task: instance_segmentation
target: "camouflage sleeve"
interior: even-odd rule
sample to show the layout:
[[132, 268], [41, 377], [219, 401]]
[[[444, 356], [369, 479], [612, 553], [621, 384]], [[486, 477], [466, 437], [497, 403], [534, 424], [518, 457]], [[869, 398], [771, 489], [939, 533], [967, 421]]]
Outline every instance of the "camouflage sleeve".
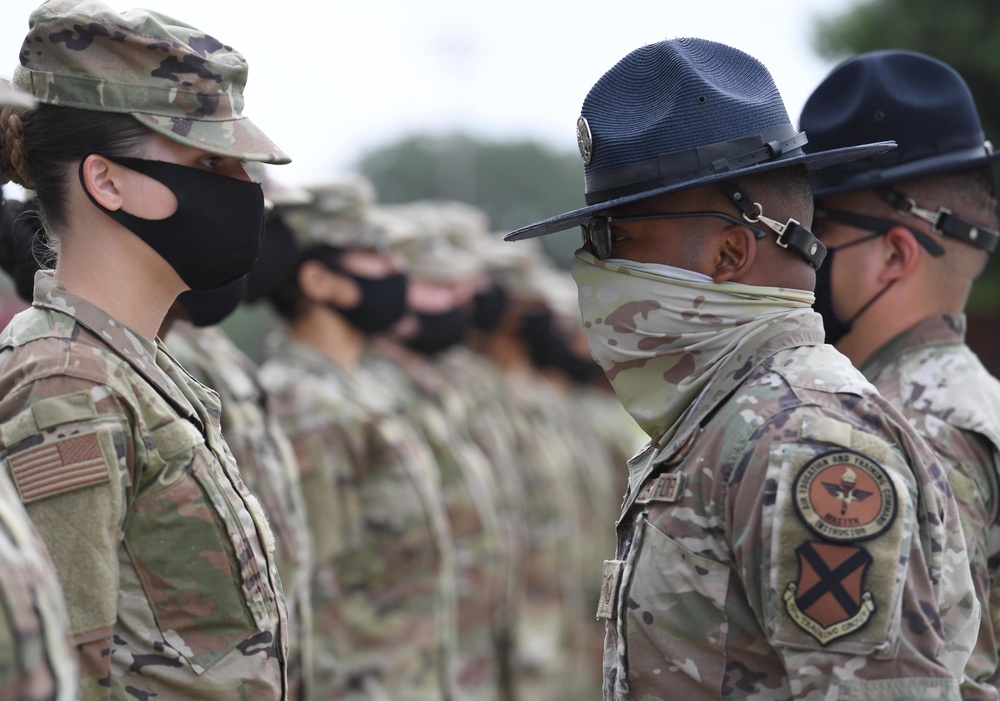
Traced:
[[132, 481], [132, 452], [134, 443], [125, 406], [106, 386], [64, 376], [38, 381], [18, 389], [20, 405], [26, 407], [0, 424], [0, 431], [8, 470], [34, 525], [49, 551], [65, 595], [69, 616], [69, 632], [78, 649], [81, 671], [81, 699], [108, 698], [107, 679], [110, 673], [110, 635], [116, 619], [119, 584], [119, 547]]
[[[360, 643], [351, 652], [349, 665], [381, 678], [394, 698], [407, 690], [416, 696], [438, 694], [443, 682], [438, 673], [448, 668], [454, 651], [452, 562], [451, 540], [436, 467], [428, 448], [409, 425], [394, 416], [374, 416], [367, 428], [366, 458], [354, 467], [360, 510], [357, 537], [349, 541], [337, 561], [341, 575], [344, 623], [351, 640]], [[445, 680], [453, 673], [444, 671]], [[399, 640], [409, 643], [400, 647]]]
[[0, 701], [69, 701], [76, 698], [77, 676], [75, 661], [66, 633], [67, 619], [62, 594], [44, 546], [33, 529], [14, 488], [4, 471], [0, 469]]
[[982, 608], [982, 616], [977, 641], [966, 667], [962, 690], [965, 698], [999, 699], [995, 684], [1000, 652], [1000, 582], [998, 576], [1000, 549], [1000, 524], [998, 520], [998, 480], [994, 449], [989, 441], [977, 434], [942, 426], [936, 435], [947, 438], [931, 443], [946, 468], [949, 482], [954, 492], [968, 549], [973, 584]]
[[[957, 682], [974, 637], [976, 602], [972, 599], [961, 533], [955, 541], [942, 522], [956, 513], [938, 508], [937, 485], [919, 477], [924, 471], [907, 467], [896, 446], [837, 417], [801, 410], [781, 413], [758, 426], [748, 441], [732, 441], [732, 453], [724, 462], [738, 467], [721, 488], [725, 489], [726, 521], [739, 577], [756, 620], [746, 631], [758, 626], [782, 659], [794, 698], [853, 698], [862, 699], [959, 698]], [[738, 668], [728, 670], [731, 683], [740, 684]], [[965, 607], [965, 614], [949, 613], [952, 606]]]
[[313, 562], [326, 562], [341, 549], [351, 529], [349, 525], [357, 515], [358, 505], [347, 487], [354, 481], [348, 468], [353, 462], [349, 442], [338, 423], [320, 420], [316, 413], [300, 416], [289, 414], [281, 417], [280, 425], [292, 448], [299, 471], [302, 491], [312, 542]]

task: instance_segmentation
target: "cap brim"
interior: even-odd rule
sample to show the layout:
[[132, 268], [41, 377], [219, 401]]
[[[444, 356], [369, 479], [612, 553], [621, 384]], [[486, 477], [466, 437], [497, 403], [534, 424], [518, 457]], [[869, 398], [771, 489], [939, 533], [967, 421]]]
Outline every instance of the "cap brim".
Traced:
[[543, 236], [572, 228], [582, 224], [597, 213], [627, 204], [669, 193], [693, 188], [712, 183], [797, 165], [806, 165], [810, 170], [822, 168], [879, 154], [896, 147], [894, 140], [867, 144], [793, 156], [765, 162], [744, 168], [716, 173], [681, 182], [672, 183], [644, 191], [594, 204], [526, 226], [511, 232], [504, 237], [504, 241], [515, 241]]
[[841, 173], [836, 173], [827, 178], [821, 172], [811, 176], [811, 186], [814, 196], [818, 198], [873, 188], [922, 177], [964, 170], [994, 163], [1000, 159], [1000, 152], [985, 154], [983, 146], [964, 151], [948, 153], [886, 167], [873, 166], [846, 176]]
[[143, 113], [131, 113], [137, 120], [158, 133], [184, 145], [217, 155], [234, 157], [246, 161], [256, 161], [274, 164], [287, 164], [292, 160], [247, 118], [227, 120], [199, 120], [168, 117]]

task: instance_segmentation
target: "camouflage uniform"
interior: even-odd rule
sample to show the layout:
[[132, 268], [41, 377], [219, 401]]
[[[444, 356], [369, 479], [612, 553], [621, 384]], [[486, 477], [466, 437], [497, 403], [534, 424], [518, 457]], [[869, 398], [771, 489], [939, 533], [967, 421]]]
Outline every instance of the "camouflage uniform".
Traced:
[[374, 342], [362, 363], [384, 387], [394, 393], [411, 424], [418, 429], [435, 457], [440, 477], [445, 509], [448, 516], [455, 556], [457, 649], [455, 663], [457, 688], [464, 699], [497, 699], [501, 677], [496, 643], [508, 636], [505, 599], [509, 554], [502, 548], [510, 540], [504, 538], [501, 512], [496, 500], [499, 489], [486, 456], [467, 435], [460, 409], [448, 411], [446, 406], [461, 401], [429, 360], [386, 340]]
[[77, 668], [66, 635], [68, 624], [62, 593], [44, 546], [35, 533], [13, 486], [4, 471], [0, 471], [0, 701], [69, 701], [76, 698]]
[[0, 337], [0, 449], [32, 521], [51, 554], [68, 602], [70, 629], [82, 656], [81, 698], [195, 698], [212, 700], [285, 698], [285, 613], [278, 575], [272, 559], [273, 537], [258, 501], [246, 491], [220, 430], [219, 398], [187, 375], [160, 344], [145, 340], [85, 300], [65, 291], [49, 272], [36, 276], [34, 306], [16, 317]]
[[362, 368], [348, 373], [328, 357], [306, 345], [291, 340], [262, 365], [261, 380], [274, 401], [274, 410], [296, 451], [314, 551], [313, 610], [315, 625], [314, 699], [328, 699], [342, 694], [361, 699], [444, 699], [453, 697], [454, 588], [449, 528], [433, 458], [416, 433], [393, 409], [394, 404]]
[[726, 360], [662, 446], [652, 443], [630, 462], [630, 487], [618, 529], [617, 559], [606, 562], [599, 616], [606, 618], [605, 699], [727, 698], [770, 699], [870, 698], [874, 699], [959, 698], [958, 680], [975, 638], [978, 607], [963, 569], [968, 567], [956, 506], [940, 466], [898, 413], [837, 353], [824, 344], [819, 316], [809, 312], [766, 324]]
[[964, 342], [965, 315], [930, 317], [885, 344], [866, 361], [861, 370], [887, 400], [900, 410], [940, 457], [957, 500], [970, 555], [973, 581], [983, 612], [977, 644], [966, 667], [962, 691], [964, 699], [996, 699], [1000, 637], [1000, 493], [997, 471], [1000, 457], [1000, 382], [990, 375]]
[[[568, 427], [563, 402], [540, 373], [515, 371], [504, 374], [504, 383], [512, 407], [514, 424], [520, 448], [520, 470], [524, 485], [527, 532], [525, 575], [526, 592], [517, 644], [520, 665], [519, 694], [524, 698], [579, 698], [577, 686], [582, 680], [576, 665], [583, 640], [577, 626], [592, 610], [586, 599], [587, 584], [581, 566], [590, 528], [582, 526], [586, 513], [586, 497], [571, 441], [575, 440], [575, 428]], [[596, 518], [589, 522], [596, 526]]]
[[[504, 372], [486, 358], [462, 346], [447, 350], [439, 359], [440, 366], [466, 398], [471, 433], [495, 462], [507, 513], [519, 526], [514, 532], [519, 552], [510, 595], [516, 608], [512, 622], [514, 633], [511, 652], [514, 695], [518, 698], [579, 698], [586, 695], [585, 675], [575, 666], [580, 645], [586, 645], [587, 629], [576, 630], [577, 623], [584, 625], [591, 608], [587, 594], [586, 575], [581, 570], [582, 553], [593, 544], [593, 528], [601, 528], [600, 519], [587, 511], [582, 471], [588, 470], [593, 456], [586, 456], [584, 467], [571, 445], [578, 441], [579, 426], [571, 426], [565, 402], [550, 388], [543, 376], [528, 369]], [[591, 636], [600, 644], [600, 627], [589, 625]], [[612, 523], [602, 524], [609, 531]]]
[[251, 493], [259, 496], [275, 537], [275, 560], [285, 593], [289, 627], [288, 680], [289, 698], [298, 699], [308, 697], [311, 625], [309, 586], [311, 573], [309, 536], [299, 474], [292, 447], [269, 410], [267, 397], [257, 378], [258, 368], [218, 327], [197, 328], [188, 322], [179, 320], [174, 322], [165, 340], [170, 351], [190, 374], [220, 395], [223, 409], [221, 420], [222, 429], [244, 480]]
[[501, 517], [504, 538], [503, 551], [507, 553], [502, 636], [498, 643], [498, 665], [503, 676], [500, 685], [503, 698], [516, 698], [517, 658], [516, 635], [521, 619], [525, 586], [524, 560], [528, 528], [526, 520], [524, 485], [517, 438], [512, 420], [513, 410], [505, 393], [502, 378], [496, 366], [487, 359], [464, 345], [458, 345], [442, 353], [436, 360], [436, 367], [451, 386], [456, 401], [449, 404], [447, 415], [450, 421], [462, 424], [469, 437], [488, 459], [497, 488], [495, 497]]

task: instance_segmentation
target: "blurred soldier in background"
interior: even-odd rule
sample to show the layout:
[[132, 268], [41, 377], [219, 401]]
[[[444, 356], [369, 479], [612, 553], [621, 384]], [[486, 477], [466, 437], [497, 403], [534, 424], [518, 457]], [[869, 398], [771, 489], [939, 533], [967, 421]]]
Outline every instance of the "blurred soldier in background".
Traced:
[[442, 492], [453, 538], [456, 572], [457, 637], [456, 676], [461, 699], [498, 699], [510, 678], [504, 641], [509, 639], [507, 579], [511, 556], [508, 518], [501, 512], [502, 500], [492, 465], [469, 433], [463, 402], [454, 384], [438, 367], [435, 360], [465, 338], [471, 315], [471, 302], [478, 266], [473, 258], [456, 250], [439, 234], [437, 208], [429, 203], [392, 208], [379, 218], [386, 225], [393, 249], [401, 253], [407, 261], [407, 311], [403, 318], [371, 346], [363, 365], [391, 392], [433, 452], [441, 476]]
[[[533, 364], [523, 322], [528, 311], [542, 305], [537, 262], [511, 246], [504, 246], [506, 255], [492, 254], [489, 260], [507, 301], [494, 328], [475, 336], [476, 348], [499, 372], [500, 405], [509, 421], [515, 448], [515, 464], [522, 484], [523, 502], [523, 597], [517, 621], [515, 675], [519, 698], [577, 698], [581, 681], [574, 666], [575, 648], [579, 640], [574, 637], [573, 621], [584, 612], [579, 563], [582, 539], [577, 537], [577, 526], [586, 508], [571, 445], [577, 429], [567, 431], [561, 399]], [[463, 385], [472, 385], [482, 363], [464, 354], [442, 361], [460, 377]]]
[[261, 379], [274, 401], [274, 410], [293, 445], [298, 461], [313, 545], [314, 675], [313, 699], [339, 698], [436, 700], [454, 698], [454, 583], [450, 531], [434, 456], [397, 408], [397, 403], [359, 363], [371, 337], [397, 322], [405, 311], [406, 281], [399, 256], [389, 251], [386, 230], [370, 221], [375, 194], [367, 180], [351, 178], [313, 189], [312, 203], [281, 213], [270, 224], [260, 262], [250, 277], [250, 297], [266, 296], [288, 325], [288, 338], [262, 366]]

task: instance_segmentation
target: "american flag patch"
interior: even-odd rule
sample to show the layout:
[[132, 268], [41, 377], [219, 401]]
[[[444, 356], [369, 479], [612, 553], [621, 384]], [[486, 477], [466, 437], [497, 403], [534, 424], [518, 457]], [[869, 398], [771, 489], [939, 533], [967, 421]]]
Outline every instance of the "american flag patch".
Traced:
[[27, 449], [7, 457], [10, 471], [24, 503], [30, 503], [41, 499], [110, 481], [109, 469], [96, 432], [62, 439]]

